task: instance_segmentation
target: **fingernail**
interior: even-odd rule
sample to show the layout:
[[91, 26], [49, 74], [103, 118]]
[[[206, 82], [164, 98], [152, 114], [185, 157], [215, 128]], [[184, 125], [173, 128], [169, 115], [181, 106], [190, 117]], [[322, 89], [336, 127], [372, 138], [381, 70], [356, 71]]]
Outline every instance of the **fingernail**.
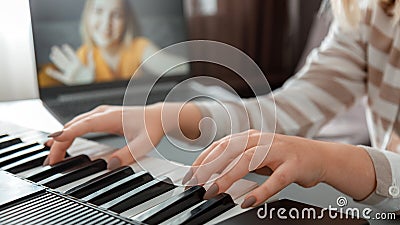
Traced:
[[62, 130], [60, 131], [59, 131], [49, 134], [48, 137], [52, 137], [52, 138], [60, 136], [63, 132], [63, 130]]
[[110, 159], [108, 163], [108, 168], [109, 170], [113, 170], [119, 168], [121, 166], [121, 162], [118, 158], [114, 157]]
[[241, 205], [241, 208], [244, 208], [242, 209], [247, 208], [253, 206], [256, 202], [256, 198], [253, 196], [246, 198]]
[[214, 183], [215, 184], [212, 184], [208, 190], [206, 192], [203, 198], [206, 199], [210, 199], [218, 194], [219, 190], [219, 189], [218, 185]]
[[46, 143], [45, 141], [44, 146], [49, 147], [51, 147], [50, 142], [50, 140], [46, 141]]
[[193, 174], [192, 169], [189, 169], [189, 170], [184, 177], [182, 181], [183, 186], [185, 184], [192, 178]]
[[187, 184], [187, 186], [193, 186], [198, 185], [198, 181], [196, 177], [194, 177], [190, 180], [189, 181]]
[[49, 165], [49, 157], [47, 156], [43, 163], [43, 166], [45, 166]]

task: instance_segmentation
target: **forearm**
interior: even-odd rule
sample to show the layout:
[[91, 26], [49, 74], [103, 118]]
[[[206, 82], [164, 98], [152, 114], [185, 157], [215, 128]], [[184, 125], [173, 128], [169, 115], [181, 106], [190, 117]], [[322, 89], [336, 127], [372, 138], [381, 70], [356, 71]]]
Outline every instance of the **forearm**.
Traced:
[[352, 197], [357, 200], [362, 200], [369, 196], [376, 188], [376, 177], [373, 163], [368, 153], [363, 148], [355, 146], [336, 143], [326, 143], [320, 142], [323, 143], [326, 154], [326, 172], [324, 178], [324, 182], [334, 187], [340, 191]]

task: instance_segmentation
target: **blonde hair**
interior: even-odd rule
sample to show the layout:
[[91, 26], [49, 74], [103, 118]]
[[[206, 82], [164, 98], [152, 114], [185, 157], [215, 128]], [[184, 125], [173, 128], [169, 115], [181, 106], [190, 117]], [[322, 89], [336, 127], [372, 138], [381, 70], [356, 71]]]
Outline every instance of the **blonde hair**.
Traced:
[[[139, 36], [139, 28], [136, 22], [136, 19], [132, 8], [128, 0], [122, 0], [123, 2], [123, 12], [125, 23], [124, 36], [123, 34], [122, 40], [121, 40], [123, 44], [128, 45], [130, 44], [133, 39], [137, 36]], [[91, 8], [92, 9], [94, 0], [86, 0], [86, 2], [82, 14], [80, 28], [81, 32], [81, 36], [83, 43], [84, 44], [90, 47], [94, 47], [95, 46], [94, 42], [91, 37], [90, 34], [88, 27], [88, 19]]]
[[393, 22], [399, 21], [400, 17], [400, 0], [330, 0], [335, 17], [335, 19], [339, 21], [339, 23], [344, 25], [354, 27], [359, 23], [361, 14], [361, 8], [367, 5], [379, 6], [384, 10], [387, 15], [393, 17]]

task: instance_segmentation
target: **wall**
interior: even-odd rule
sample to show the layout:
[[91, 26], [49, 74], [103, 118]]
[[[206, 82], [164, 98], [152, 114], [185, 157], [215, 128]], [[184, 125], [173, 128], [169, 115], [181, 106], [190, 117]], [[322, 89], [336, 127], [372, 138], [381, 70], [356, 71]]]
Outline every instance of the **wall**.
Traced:
[[37, 98], [38, 94], [36, 82], [36, 75], [33, 58], [33, 53], [31, 39], [30, 22], [28, 1], [24, 0], [0, 0], [0, 101]]

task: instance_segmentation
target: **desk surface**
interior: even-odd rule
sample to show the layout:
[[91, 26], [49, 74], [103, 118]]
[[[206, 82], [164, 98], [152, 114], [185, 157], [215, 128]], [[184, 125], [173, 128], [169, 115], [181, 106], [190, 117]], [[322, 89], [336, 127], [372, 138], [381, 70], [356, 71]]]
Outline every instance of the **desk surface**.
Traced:
[[[19, 125], [48, 132], [53, 132], [62, 128], [62, 126], [44, 107], [40, 100], [34, 99], [36, 100], [29, 100], [13, 102], [6, 102], [0, 103], [0, 120], [15, 123]], [[293, 184], [285, 188], [278, 197], [291, 199], [322, 207], [337, 207], [336, 202], [337, 198], [344, 195], [326, 184], [320, 184], [315, 187], [306, 189], [302, 188], [295, 184]], [[197, 154], [184, 152], [180, 150], [165, 139], [163, 139], [157, 148], [162, 154], [175, 161], [187, 164], [190, 164], [196, 158]], [[122, 147], [125, 142], [123, 138], [119, 137], [102, 137], [96, 141], [116, 147]], [[345, 196], [348, 201], [347, 207], [355, 207], [361, 210], [369, 206], [367, 206], [356, 203], [349, 197]], [[370, 225], [391, 224], [398, 224], [398, 221], [378, 220], [370, 220]], [[266, 177], [253, 174], [248, 174], [246, 178], [260, 183], [264, 181]], [[377, 212], [375, 208], [372, 212]]]

